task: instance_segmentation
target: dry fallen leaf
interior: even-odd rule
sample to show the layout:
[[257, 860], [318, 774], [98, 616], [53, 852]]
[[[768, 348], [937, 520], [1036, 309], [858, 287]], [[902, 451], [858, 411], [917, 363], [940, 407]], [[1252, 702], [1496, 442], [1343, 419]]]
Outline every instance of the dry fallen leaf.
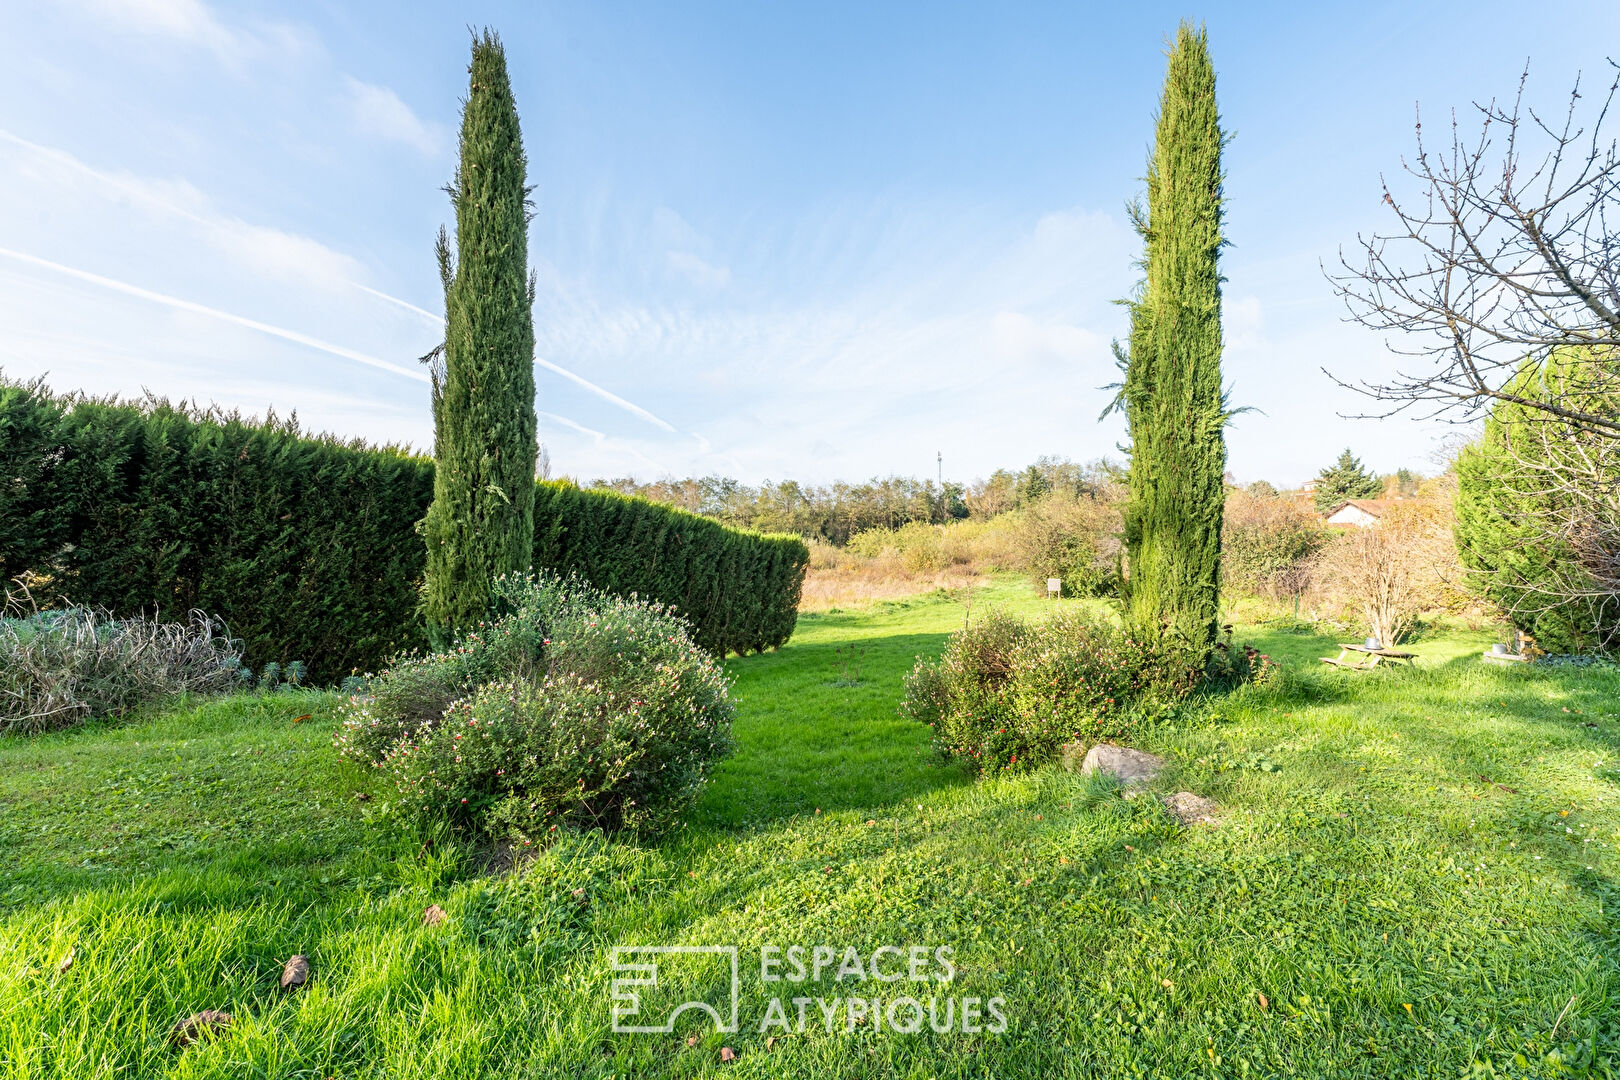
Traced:
[[771, 1049], [778, 1040], [776, 1036], [770, 1036], [765, 1040], [765, 1045], [768, 1050]]
[[312, 718], [312, 714], [304, 714], [293, 719], [292, 723], [296, 724]]
[[446, 917], [444, 910], [436, 903], [425, 908], [422, 915], [422, 923], [426, 926], [436, 926], [443, 922]]
[[70, 970], [74, 963], [76, 951], [75, 947], [70, 947], [58, 966], [58, 973], [65, 973]]
[[695, 1033], [687, 1037], [686, 1044], [689, 1047], [693, 1047], [697, 1045], [699, 1038]]
[[297, 989], [306, 983], [310, 974], [310, 967], [307, 957], [302, 954], [298, 954], [291, 957], [285, 964], [280, 980], [280, 987], [284, 990]]
[[1269, 1002], [1267, 998], [1262, 992], [1257, 995], [1260, 1008], [1264, 1011], [1269, 1010]]
[[720, 1060], [723, 1062], [730, 1062], [736, 1059], [736, 1053], [731, 1047], [722, 1047], [720, 1053]]
[[171, 1035], [171, 1040], [175, 1046], [182, 1048], [229, 1026], [233, 1019], [230, 1013], [216, 1010], [205, 1010], [178, 1021]]

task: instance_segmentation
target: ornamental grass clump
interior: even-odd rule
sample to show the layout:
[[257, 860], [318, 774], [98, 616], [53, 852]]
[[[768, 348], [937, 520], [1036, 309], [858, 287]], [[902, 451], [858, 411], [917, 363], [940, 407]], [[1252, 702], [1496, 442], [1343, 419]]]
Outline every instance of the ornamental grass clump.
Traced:
[[523, 574], [496, 580], [492, 616], [445, 652], [408, 657], [366, 682], [365, 691], [352, 697], [336, 741], [340, 754], [390, 773], [409, 817], [495, 838], [530, 842], [564, 825], [652, 835], [671, 827], [698, 797], [714, 763], [730, 752], [733, 709], [719, 662], [693, 642], [687, 624], [663, 605], [610, 595], [573, 578]]
[[189, 693], [217, 693], [233, 689], [241, 657], [241, 642], [231, 638], [221, 620], [194, 610], [186, 623], [138, 616], [121, 620], [101, 609], [76, 606], [0, 619], [0, 733], [34, 732], [73, 726], [96, 716], [121, 715], [135, 707]]
[[934, 745], [946, 758], [964, 761], [980, 776], [1024, 771], [1054, 760], [1063, 744], [1076, 740], [1089, 743], [1126, 738], [1153, 717], [1184, 700], [1204, 679], [1204, 671], [1191, 662], [1187, 650], [1170, 647], [1161, 635], [1141, 636], [1082, 610], [1068, 610], [1038, 624], [999, 611], [953, 636], [938, 660], [920, 659], [908, 678], [903, 711], [932, 728]]

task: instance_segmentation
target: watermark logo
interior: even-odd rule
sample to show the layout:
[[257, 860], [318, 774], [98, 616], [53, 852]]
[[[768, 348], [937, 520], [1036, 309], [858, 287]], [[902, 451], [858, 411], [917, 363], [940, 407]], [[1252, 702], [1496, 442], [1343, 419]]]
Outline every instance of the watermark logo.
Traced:
[[[853, 946], [843, 949], [822, 945], [760, 945], [757, 954], [761, 990], [771, 995], [755, 1021], [745, 1020], [761, 1034], [803, 1032], [812, 1027], [852, 1032], [860, 1028], [909, 1036], [923, 1031], [1000, 1034], [1007, 1029], [1005, 997], [959, 996], [948, 991], [958, 972], [950, 946], [880, 946], [867, 953]], [[612, 1030], [617, 1033], [673, 1034], [678, 1019], [689, 1012], [708, 1016], [719, 1033], [735, 1033], [743, 1026], [740, 961], [744, 953], [738, 946], [618, 946], [612, 949]], [[723, 984], [729, 984], [729, 1003], [721, 1003]]]
[[[732, 1033], [738, 1031], [738, 1018], [740, 983], [737, 946], [615, 946], [611, 955], [612, 969], [615, 974], [611, 984], [612, 1008], [612, 1030], [617, 1033], [672, 1033], [678, 1016], [692, 1010], [708, 1014], [713, 1019], [717, 1032]], [[659, 957], [710, 955], [725, 958], [729, 964], [730, 1003], [728, 1015], [707, 1001], [684, 1001], [667, 1013], [661, 1025], [636, 1024], [631, 1021], [647, 1018], [640, 1016], [643, 989], [659, 989]]]

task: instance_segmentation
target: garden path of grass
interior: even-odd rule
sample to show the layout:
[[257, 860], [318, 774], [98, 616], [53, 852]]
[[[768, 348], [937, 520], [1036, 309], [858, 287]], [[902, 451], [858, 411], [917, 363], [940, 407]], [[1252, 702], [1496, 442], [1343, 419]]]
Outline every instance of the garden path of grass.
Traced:
[[[328, 746], [337, 700], [321, 694], [230, 698], [122, 724], [0, 745], [0, 1076], [371, 1077], [899, 1077], [1616, 1075], [1619, 1049], [1620, 677], [1612, 672], [1485, 669], [1482, 635], [1448, 634], [1418, 643], [1419, 671], [1351, 674], [1312, 671], [1331, 638], [1239, 630], [1299, 674], [1281, 690], [1243, 693], [1213, 704], [1208, 721], [1143, 737], [1172, 760], [1165, 784], [1211, 795], [1224, 807], [1220, 827], [1181, 828], [1157, 806], [1058, 771], [976, 785], [927, 753], [926, 731], [896, 715], [903, 674], [962, 621], [960, 604], [930, 597], [806, 617], [781, 652], [735, 660], [738, 753], [719, 769], [686, 831], [655, 846], [568, 836], [515, 875], [490, 879], [458, 844], [403, 835], [386, 817], [387, 788], [338, 762]], [[610, 949], [617, 944], [852, 945], [950, 945], [959, 968], [950, 995], [1005, 998], [1005, 1034], [822, 1030], [818, 1019], [768, 1048], [757, 1023], [777, 985], [743, 962], [743, 1030], [735, 1035], [614, 1035], [609, 1024]], [[180, 1053], [165, 1043], [174, 1019], [203, 1008], [226, 1008], [238, 1018], [229, 1035]], [[312, 956], [314, 981], [295, 996], [275, 989], [281, 961], [296, 951]], [[701, 990], [725, 996], [723, 979], [694, 967], [647, 997]], [[1038, 608], [1022, 586], [1003, 581], [975, 602]], [[844, 998], [902, 991], [847, 982], [789, 990]], [[835, 686], [849, 645], [866, 648], [859, 685]], [[420, 924], [429, 902], [450, 913], [437, 929]]]

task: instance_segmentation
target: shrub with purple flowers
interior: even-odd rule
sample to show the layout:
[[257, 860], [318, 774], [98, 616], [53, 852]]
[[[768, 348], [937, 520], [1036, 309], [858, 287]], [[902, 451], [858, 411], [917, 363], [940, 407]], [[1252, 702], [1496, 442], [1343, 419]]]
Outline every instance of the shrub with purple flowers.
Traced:
[[[948, 758], [965, 761], [979, 776], [1024, 771], [1055, 759], [1061, 745], [1076, 740], [1088, 743], [1125, 738], [1156, 715], [1172, 711], [1210, 676], [1187, 662], [1186, 654], [1162, 638], [1140, 638], [1103, 618], [1071, 609], [1037, 624], [999, 612], [954, 635], [938, 660], [920, 659], [907, 681], [903, 712], [932, 727], [935, 746]], [[1264, 667], [1264, 660], [1244, 654], [1220, 674], [1246, 680]], [[1219, 651], [1223, 660], [1230, 654], [1228, 646]]]
[[730, 752], [733, 708], [720, 664], [693, 642], [686, 624], [662, 605], [603, 593], [576, 579], [544, 574], [505, 577], [496, 582], [494, 615], [447, 652], [403, 658], [351, 699], [335, 745], [347, 757], [390, 772], [409, 816], [502, 838], [533, 840], [563, 825], [652, 834], [669, 827], [698, 797], [714, 762]]

